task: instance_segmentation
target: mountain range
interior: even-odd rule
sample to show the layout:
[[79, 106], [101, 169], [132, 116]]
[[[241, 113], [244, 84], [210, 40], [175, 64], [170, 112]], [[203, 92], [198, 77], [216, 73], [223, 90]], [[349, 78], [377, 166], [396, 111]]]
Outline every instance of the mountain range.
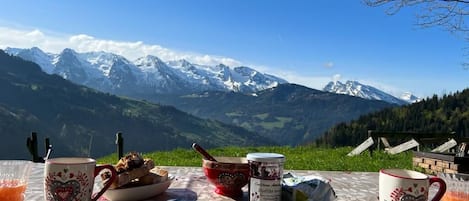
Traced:
[[[283, 79], [272, 75], [261, 73], [251, 68], [244, 66], [232, 68], [222, 64], [213, 66], [194, 64], [185, 60], [169, 61], [165, 62], [155, 56], [149, 55], [143, 56], [131, 62], [122, 56], [106, 52], [93, 52], [79, 53], [71, 49], [65, 49], [58, 54], [47, 53], [36, 47], [27, 49], [13, 48], [6, 48], [5, 52], [39, 64], [44, 71], [49, 74], [56, 74], [75, 83], [87, 86], [105, 92], [133, 97], [147, 96], [149, 94], [187, 94], [208, 91], [218, 91], [248, 93], [252, 93], [277, 86], [288, 82]], [[418, 98], [408, 93], [398, 98], [374, 87], [362, 84], [356, 81], [348, 81], [344, 83], [338, 81], [328, 83], [322, 90], [335, 93], [350, 95], [372, 100], [381, 100], [400, 105], [416, 102]]]
[[363, 98], [371, 100], [380, 100], [399, 105], [403, 105], [420, 101], [420, 99], [409, 92], [404, 93], [399, 99], [374, 87], [360, 83], [357, 81], [347, 81], [343, 83], [339, 81], [330, 81], [322, 90], [325, 91], [340, 94], [344, 94]]
[[193, 64], [185, 60], [171, 61], [165, 62], [155, 56], [149, 55], [144, 56], [133, 61], [128, 60], [122, 56], [106, 52], [95, 52], [79, 53], [71, 49], [65, 49], [59, 54], [46, 53], [37, 47], [28, 49], [10, 48], [6, 48], [5, 51], [10, 54], [39, 64], [46, 73], [52, 74], [56, 74], [75, 83], [91, 87], [101, 91], [115, 94], [132, 96], [139, 94], [153, 94], [157, 93], [178, 94], [182, 94], [195, 93], [205, 91], [232, 91], [245, 93], [249, 93], [273, 87], [283, 83], [287, 83], [287, 81], [271, 75], [261, 73], [250, 68], [243, 66], [231, 68], [222, 64], [212, 66]]
[[[146, 100], [150, 102], [173, 106], [180, 110], [199, 117], [220, 121], [224, 123], [241, 127], [250, 132], [258, 134], [266, 139], [265, 142], [284, 145], [295, 145], [304, 143], [314, 139], [328, 128], [340, 122], [351, 120], [367, 113], [396, 106], [382, 101], [374, 101], [345, 95], [341, 95], [312, 89], [299, 85], [284, 83], [276, 86], [255, 92], [247, 93], [238, 93], [228, 90], [222, 91], [218, 90], [184, 94], [170, 93], [131, 93], [130, 87], [127, 97], [139, 100]], [[126, 60], [111, 54], [100, 54], [110, 56], [123, 62], [114, 62], [110, 69], [105, 65], [95, 65], [111, 59], [100, 57], [102, 61], [90, 60], [87, 71], [79, 69], [77, 65], [73, 68], [73, 64], [85, 63], [82, 57], [66, 57], [75, 55], [72, 50], [64, 50], [61, 59], [33, 48], [28, 52], [18, 49], [10, 49], [10, 54], [23, 55], [28, 55], [41, 58], [48, 58], [54, 61], [52, 68], [48, 72], [53, 73], [52, 78], [64, 78], [76, 80], [82, 80], [82, 84], [92, 85], [90, 79], [82, 79], [92, 77], [88, 75], [101, 75], [95, 71], [106, 72], [110, 75], [118, 69], [126, 69], [115, 66], [128, 66]], [[100, 83], [117, 83], [113, 89], [121, 89], [131, 86], [124, 82], [111, 79]], [[64, 104], [72, 108], [77, 108], [76, 102], [70, 102], [66, 99], [59, 99], [53, 104], [58, 105]], [[101, 122], [106, 129], [106, 136], [116, 131], [111, 131], [112, 126], [103, 118]], [[139, 59], [136, 65], [129, 66], [147, 66], [144, 59]], [[213, 141], [207, 146], [222, 146], [227, 143], [220, 143]], [[154, 119], [156, 118], [138, 114], [143, 122], [147, 118]], [[93, 130], [90, 125], [82, 126], [80, 130]], [[114, 105], [105, 101], [96, 101], [101, 103], [96, 107], [104, 105]], [[134, 79], [132, 84], [136, 85], [146, 80]], [[37, 97], [21, 97], [21, 99], [34, 99]], [[114, 116], [110, 115], [108, 121], [113, 122]], [[35, 49], [36, 54], [25, 54]], [[121, 122], [117, 125], [127, 125], [131, 127], [128, 123]], [[190, 122], [184, 128], [190, 129]], [[175, 142], [188, 140], [182, 135], [183, 139]], [[246, 67], [237, 69], [248, 71]], [[70, 90], [72, 96], [78, 94]], [[160, 61], [161, 66], [169, 67]], [[40, 103], [48, 105], [53, 103], [42, 102]], [[70, 69], [67, 71], [58, 71], [61, 69]], [[253, 78], [262, 78], [262, 76], [253, 76]], [[92, 69], [91, 65], [100, 66]], [[166, 145], [161, 147], [174, 146], [178, 145]], [[178, 127], [169, 130], [179, 130]], [[181, 125], [181, 123], [175, 123], [168, 121], [174, 124]], [[84, 96], [91, 96], [85, 92]], [[93, 107], [92, 103], [86, 107]], [[75, 124], [73, 120], [68, 124]], [[126, 78], [120, 80], [133, 80]], [[89, 109], [93, 112], [97, 109]], [[29, 112], [28, 108], [23, 110]], [[38, 103], [37, 107], [41, 107]]]
[[[149, 55], [139, 58], [132, 62], [121, 56], [112, 53], [98, 52], [78, 53], [71, 49], [65, 49], [59, 54], [46, 53], [38, 48], [34, 47], [29, 49], [7, 48], [8, 53], [42, 65], [45, 72], [57, 75], [72, 82], [105, 92], [160, 104], [173, 106], [180, 110], [204, 119], [211, 119], [238, 126], [272, 140], [276, 143], [284, 145], [298, 145], [315, 139], [330, 127], [338, 123], [351, 120], [365, 114], [396, 105], [387, 103], [390, 99], [369, 98], [374, 96], [366, 96], [361, 98], [316, 90], [294, 84], [290, 84], [280, 78], [270, 75], [260, 73], [248, 67], [236, 67], [232, 69], [222, 64], [215, 66], [192, 64], [185, 60], [165, 62], [154, 56]], [[380, 95], [386, 95], [383, 91]]]
[[122, 132], [124, 137], [124, 151], [133, 151], [146, 152], [158, 150], [168, 150], [180, 147], [188, 148], [195, 141], [207, 147], [235, 146], [276, 145], [274, 141], [242, 128], [212, 120], [198, 118], [183, 112], [171, 106], [163, 106], [144, 101], [140, 101], [104, 93], [82, 85], [75, 84], [59, 76], [44, 73], [38, 65], [15, 56], [11, 56], [0, 50], [0, 90], [2, 94], [0, 98], [0, 136], [5, 144], [0, 147], [0, 158], [14, 158], [23, 159], [28, 158], [26, 139], [32, 131], [37, 132], [40, 140], [49, 137], [53, 147], [52, 157], [63, 156], [85, 156], [98, 157], [116, 152], [115, 133]]
[[[396, 104], [385, 102], [383, 98], [372, 100], [312, 89], [299, 85], [287, 83], [278, 83], [273, 87], [267, 87], [262, 90], [248, 84], [242, 85], [253, 87], [242, 94], [228, 89], [198, 91], [187, 93], [182, 90], [177, 93], [155, 93], [141, 94], [132, 98], [105, 93], [83, 85], [93, 83], [108, 83], [113, 90], [124, 89], [131, 80], [134, 85], [146, 82], [138, 77], [121, 79], [117, 76], [107, 81], [96, 72], [107, 72], [107, 75], [118, 75], [120, 71], [134, 72], [135, 68], [126, 68], [130, 65], [140, 69], [146, 66], [144, 58], [128, 65], [124, 59], [118, 59], [110, 66], [96, 64], [113, 59], [101, 57], [101, 62], [85, 62], [96, 66], [86, 69], [82, 69], [83, 58], [91, 58], [91, 56], [76, 57], [74, 50], [66, 49], [70, 54], [64, 54], [62, 58], [46, 53], [24, 55], [50, 58], [53, 62], [47, 68], [47, 62], [42, 66], [10, 54], [22, 55], [21, 49], [10, 49], [9, 55], [0, 50], [0, 90], [4, 95], [0, 97], [0, 135], [4, 140], [5, 146], [0, 146], [0, 158], [28, 158], [25, 142], [31, 131], [37, 131], [41, 137], [50, 137], [54, 149], [53, 156], [78, 156], [89, 155], [95, 158], [115, 151], [115, 133], [119, 131], [124, 133], [126, 150], [137, 150], [142, 152], [186, 147], [193, 142], [198, 142], [207, 147], [226, 146], [287, 145], [305, 144], [317, 139], [316, 143], [332, 145], [354, 145], [363, 139], [367, 129], [400, 130], [414, 129], [421, 132], [440, 131], [456, 131], [466, 136], [469, 130], [467, 122], [468, 90], [441, 98], [436, 97], [400, 107]], [[358, 83], [345, 83], [349, 85], [364, 91], [372, 92], [374, 88]], [[162, 75], [182, 78], [179, 71]], [[146, 71], [137, 69], [133, 75], [140, 75]], [[71, 76], [75, 80], [82, 80], [82, 85], [72, 82]], [[171, 84], [177, 83], [175, 79], [166, 83]], [[265, 79], [272, 78], [268, 75], [263, 75]], [[112, 54], [105, 54], [115, 57], [120, 57]]]

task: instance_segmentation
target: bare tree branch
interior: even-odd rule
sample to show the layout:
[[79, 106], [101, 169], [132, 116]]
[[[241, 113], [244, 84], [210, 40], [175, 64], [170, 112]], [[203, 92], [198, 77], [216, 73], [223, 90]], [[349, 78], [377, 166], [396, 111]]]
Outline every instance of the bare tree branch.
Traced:
[[[362, 0], [365, 4], [372, 7], [387, 6], [386, 11], [387, 14], [392, 15], [397, 14], [403, 7], [415, 7], [419, 10], [416, 14], [416, 18], [417, 20], [416, 25], [423, 28], [436, 27], [441, 27], [453, 34], [461, 36], [469, 44], [469, 28], [465, 22], [465, 20], [469, 15], [469, 0]], [[468, 69], [469, 64], [465, 64], [463, 68]], [[465, 51], [468, 52], [467, 48]]]
[[469, 1], [461, 0], [444, 0], [442, 1], [451, 2], [456, 2], [465, 3], [469, 3]]
[[436, 26], [440, 26], [445, 28], [452, 33], [463, 32], [468, 32], [469, 30], [467, 26], [464, 22], [465, 18], [469, 16], [469, 0], [364, 0], [364, 3], [369, 6], [376, 7], [385, 5], [389, 5], [386, 11], [387, 14], [393, 15], [400, 11], [403, 7], [415, 6], [420, 8], [420, 11], [417, 15], [417, 25], [425, 28], [430, 27]]

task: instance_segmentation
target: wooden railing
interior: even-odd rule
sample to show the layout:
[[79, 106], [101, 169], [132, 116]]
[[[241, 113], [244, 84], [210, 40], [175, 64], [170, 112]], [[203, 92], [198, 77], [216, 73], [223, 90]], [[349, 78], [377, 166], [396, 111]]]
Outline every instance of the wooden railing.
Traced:
[[421, 144], [436, 143], [444, 143], [450, 139], [454, 139], [458, 142], [457, 138], [459, 139], [454, 132], [452, 133], [428, 133], [406, 132], [384, 131], [368, 130], [368, 137], [372, 137], [373, 139], [377, 139], [378, 142], [376, 146], [379, 151], [381, 144], [383, 144], [385, 148], [392, 147], [389, 142], [389, 140], [396, 141], [400, 141], [413, 139]]
[[[385, 152], [392, 154], [394, 154], [409, 150], [415, 148], [420, 152], [420, 146], [423, 145], [427, 147], [431, 147], [432, 146], [437, 147], [431, 151], [434, 152], [444, 152], [455, 147], [456, 145], [460, 144], [460, 148], [459, 146], [458, 149], [465, 148], [462, 150], [455, 150], [464, 155], [465, 155], [466, 151], [466, 144], [469, 144], [469, 138], [456, 135], [457, 134], [453, 132], [449, 133], [428, 133], [384, 131], [380, 131], [368, 130], [368, 138], [351, 152], [347, 155], [351, 156], [359, 154], [365, 150], [368, 149], [372, 156], [374, 150], [376, 149], [380, 150], [381, 143], [382, 145], [383, 143]], [[392, 143], [397, 146], [392, 146], [391, 143]]]
[[[447, 133], [424, 133], [410, 132], [380, 131], [368, 130], [368, 137], [372, 137], [373, 139], [377, 139], [377, 148], [379, 151], [381, 143], [384, 145], [384, 148], [392, 147], [389, 142], [389, 140], [396, 141], [400, 141], [414, 139], [420, 144], [441, 144], [451, 139], [455, 139], [457, 143], [465, 141], [469, 142], [469, 138], [462, 138], [457, 136], [455, 132]], [[420, 146], [417, 146], [417, 151], [419, 151]]]

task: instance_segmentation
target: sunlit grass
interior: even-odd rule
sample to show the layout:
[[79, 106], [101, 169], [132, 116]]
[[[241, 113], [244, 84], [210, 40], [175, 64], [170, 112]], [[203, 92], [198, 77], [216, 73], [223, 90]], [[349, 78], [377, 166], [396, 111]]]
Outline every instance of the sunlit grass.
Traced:
[[[302, 146], [296, 147], [282, 146], [280, 147], [228, 147], [209, 149], [208, 152], [214, 156], [233, 156], [244, 157], [247, 153], [258, 152], [270, 152], [283, 154], [286, 158], [285, 169], [306, 170], [343, 171], [355, 171], [376, 172], [383, 168], [396, 168], [413, 169], [412, 164], [412, 152], [407, 152], [395, 155], [391, 155], [381, 152], [375, 151], [372, 156], [366, 151], [360, 155], [351, 157], [345, 156], [354, 148], [350, 147], [337, 148], [333, 149], [329, 148], [321, 148], [310, 146]], [[191, 149], [176, 149], [171, 151], [161, 151], [150, 153], [142, 153], [144, 157], [153, 159], [158, 166], [190, 166], [201, 167], [201, 156]], [[98, 159], [98, 163], [111, 163], [113, 164], [117, 162], [117, 156], [114, 154], [109, 156]]]

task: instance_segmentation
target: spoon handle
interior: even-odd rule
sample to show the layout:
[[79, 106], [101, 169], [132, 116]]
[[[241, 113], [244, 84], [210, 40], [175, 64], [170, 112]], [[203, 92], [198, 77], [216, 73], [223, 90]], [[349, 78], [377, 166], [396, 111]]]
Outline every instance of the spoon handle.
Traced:
[[196, 143], [193, 143], [192, 146], [193, 149], [201, 154], [202, 154], [202, 155], [206, 160], [215, 161], [217, 160], [213, 157], [207, 152], [202, 147]]

